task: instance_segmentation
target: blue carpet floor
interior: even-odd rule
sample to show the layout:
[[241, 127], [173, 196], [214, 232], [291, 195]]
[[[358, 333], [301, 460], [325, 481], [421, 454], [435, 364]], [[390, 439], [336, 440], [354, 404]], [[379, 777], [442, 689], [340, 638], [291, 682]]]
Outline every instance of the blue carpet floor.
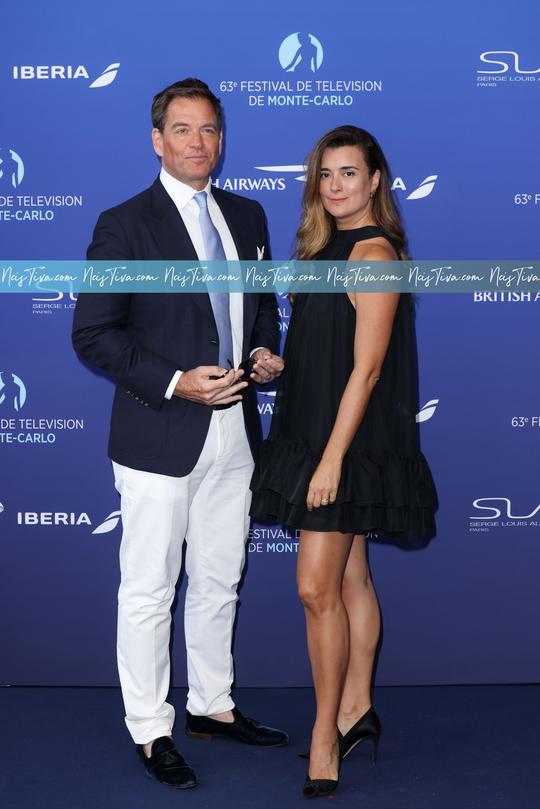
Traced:
[[[147, 779], [123, 723], [120, 693], [116, 688], [0, 688], [0, 806], [4, 809], [166, 809], [179, 806], [195, 809], [285, 809], [307, 805], [300, 793], [307, 764], [295, 754], [306, 748], [313, 711], [313, 695], [310, 689], [243, 689], [234, 693], [237, 704], [245, 714], [286, 729], [292, 738], [289, 747], [263, 750], [219, 740], [209, 742], [187, 739], [183, 734], [184, 689], [171, 692], [178, 716], [175, 737], [180, 750], [196, 770], [200, 783], [196, 789], [178, 792]], [[319, 800], [317, 806], [332, 800], [334, 806], [378, 809], [537, 809], [540, 805], [540, 686], [449, 686], [445, 687], [375, 688], [374, 701], [383, 724], [378, 763], [372, 767], [367, 744], [360, 745], [343, 764], [340, 787], [333, 797]]]

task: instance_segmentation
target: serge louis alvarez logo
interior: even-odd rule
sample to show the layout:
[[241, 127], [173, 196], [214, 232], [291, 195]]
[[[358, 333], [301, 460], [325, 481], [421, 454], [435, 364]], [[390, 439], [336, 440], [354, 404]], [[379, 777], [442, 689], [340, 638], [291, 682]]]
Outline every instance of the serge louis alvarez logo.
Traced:
[[[89, 82], [90, 78], [90, 73], [84, 65], [14, 65], [12, 68], [12, 78], [15, 80], [78, 80], [83, 79]], [[104, 87], [113, 83], [116, 78], [121, 63], [111, 63], [87, 86], [91, 89], [95, 89]]]
[[475, 533], [486, 533], [495, 528], [515, 527], [522, 528], [540, 528], [540, 503], [534, 503], [525, 508], [517, 508], [509, 497], [482, 497], [474, 500], [472, 505], [476, 513], [469, 516], [469, 531]]
[[476, 71], [478, 87], [494, 87], [502, 84], [519, 83], [535, 83], [540, 81], [540, 67], [531, 65], [530, 61], [523, 60], [517, 51], [509, 50], [485, 51], [478, 57], [483, 66]]

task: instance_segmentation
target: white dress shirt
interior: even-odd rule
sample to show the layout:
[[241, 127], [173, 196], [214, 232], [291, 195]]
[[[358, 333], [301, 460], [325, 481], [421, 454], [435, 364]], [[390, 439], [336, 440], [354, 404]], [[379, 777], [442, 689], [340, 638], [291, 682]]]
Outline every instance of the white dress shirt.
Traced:
[[[195, 249], [198, 258], [201, 262], [206, 259], [203, 240], [199, 222], [199, 215], [200, 209], [194, 198], [197, 190], [175, 178], [162, 168], [160, 174], [160, 181], [178, 209]], [[210, 178], [207, 185], [203, 190], [207, 193], [207, 201], [208, 213], [220, 236], [225, 254], [226, 260], [238, 260], [238, 254], [231, 233], [220, 209], [211, 193], [212, 187]], [[236, 369], [241, 361], [243, 334], [243, 293], [230, 293], [230, 313], [233, 347], [233, 361]], [[183, 370], [178, 370], [174, 375], [165, 394], [165, 398], [170, 399]]]

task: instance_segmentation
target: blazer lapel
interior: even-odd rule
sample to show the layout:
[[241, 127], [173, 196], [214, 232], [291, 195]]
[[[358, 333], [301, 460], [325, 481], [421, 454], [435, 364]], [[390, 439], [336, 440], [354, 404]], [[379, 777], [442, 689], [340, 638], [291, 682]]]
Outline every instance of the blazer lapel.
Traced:
[[169, 260], [197, 260], [197, 254], [184, 223], [173, 201], [166, 191], [158, 177], [151, 188], [151, 196], [148, 218], [148, 223], [163, 258]]
[[[186, 227], [172, 199], [166, 191], [158, 177], [150, 189], [151, 193], [149, 211], [147, 217], [148, 225], [163, 259], [174, 261], [191, 261], [198, 262], [197, 254]], [[197, 305], [211, 321], [215, 321], [208, 293], [189, 293], [191, 302]], [[180, 296], [180, 301], [186, 293], [176, 291], [175, 296]]]

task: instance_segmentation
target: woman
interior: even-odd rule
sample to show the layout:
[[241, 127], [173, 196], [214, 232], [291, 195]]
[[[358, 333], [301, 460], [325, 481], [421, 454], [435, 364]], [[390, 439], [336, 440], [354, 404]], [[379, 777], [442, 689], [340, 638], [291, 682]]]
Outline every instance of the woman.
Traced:
[[[297, 574], [299, 594], [305, 609], [309, 652], [318, 707], [311, 742], [309, 771], [303, 791], [307, 798], [327, 795], [337, 787], [340, 762], [362, 739], [372, 739], [374, 757], [381, 727], [370, 697], [373, 662], [380, 631], [379, 609], [366, 557], [366, 534], [372, 532], [402, 541], [419, 541], [433, 533], [436, 496], [429, 468], [419, 449], [416, 423], [417, 383], [412, 296], [384, 293], [301, 294], [296, 297], [285, 349], [285, 366], [271, 428], [252, 479], [252, 516], [301, 529]], [[297, 236], [297, 256], [302, 259], [346, 260], [367, 262], [405, 257], [405, 238], [393, 200], [388, 165], [377, 141], [366, 130], [344, 125], [321, 137], [309, 158], [301, 224]]]

